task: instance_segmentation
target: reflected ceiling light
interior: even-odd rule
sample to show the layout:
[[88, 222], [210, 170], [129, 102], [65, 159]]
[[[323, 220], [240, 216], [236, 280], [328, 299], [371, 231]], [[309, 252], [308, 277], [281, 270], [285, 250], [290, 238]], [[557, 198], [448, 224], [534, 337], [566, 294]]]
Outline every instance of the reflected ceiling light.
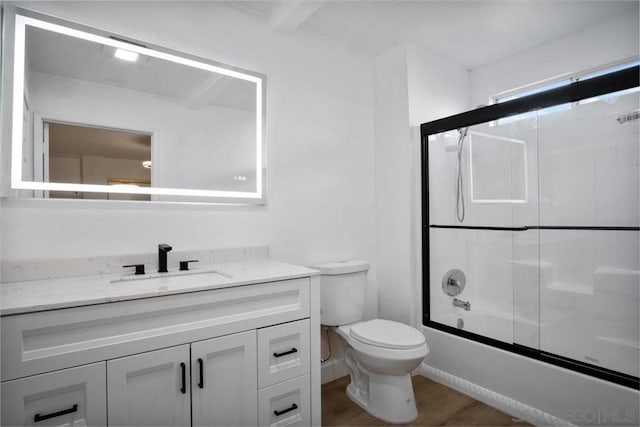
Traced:
[[145, 168], [150, 169], [152, 168], [152, 162], [151, 160], [147, 160], [142, 162], [142, 166]]
[[127, 50], [119, 48], [116, 48], [114, 55], [116, 57], [123, 60], [131, 62], [135, 62], [138, 59], [139, 55], [137, 52], [134, 52]]

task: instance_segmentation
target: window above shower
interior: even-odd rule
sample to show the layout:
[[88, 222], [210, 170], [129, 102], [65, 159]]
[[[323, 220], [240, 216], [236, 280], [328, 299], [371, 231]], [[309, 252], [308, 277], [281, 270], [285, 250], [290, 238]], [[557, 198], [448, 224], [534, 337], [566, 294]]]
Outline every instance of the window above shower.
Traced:
[[[502, 103], [550, 90], [566, 86], [574, 82], [583, 81], [627, 68], [640, 65], [640, 60], [623, 60], [619, 61], [580, 72], [548, 79], [542, 82], [532, 84], [519, 88], [503, 92], [493, 97], [490, 101], [491, 104]], [[563, 103], [538, 110], [499, 119], [497, 123], [505, 123], [545, 114], [566, 110], [572, 107], [572, 103]], [[593, 98], [580, 100], [573, 104], [578, 105], [617, 96], [640, 91], [640, 88], [636, 87], [617, 92], [605, 94]]]

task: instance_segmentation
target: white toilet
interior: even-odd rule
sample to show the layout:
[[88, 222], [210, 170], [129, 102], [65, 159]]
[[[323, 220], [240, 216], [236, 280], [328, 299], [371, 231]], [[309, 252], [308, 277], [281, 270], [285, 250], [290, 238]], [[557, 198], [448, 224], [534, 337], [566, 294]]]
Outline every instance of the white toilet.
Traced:
[[429, 351], [425, 338], [419, 331], [407, 325], [387, 320], [378, 319], [363, 321], [366, 283], [366, 275], [370, 264], [365, 261], [348, 261], [317, 265], [310, 267], [321, 272], [321, 324], [329, 326], [335, 326], [334, 330], [346, 341], [345, 359], [351, 378], [347, 391], [348, 396], [370, 414], [386, 422], [393, 423], [408, 423], [416, 419], [418, 414], [411, 379], [411, 371], [420, 364]]

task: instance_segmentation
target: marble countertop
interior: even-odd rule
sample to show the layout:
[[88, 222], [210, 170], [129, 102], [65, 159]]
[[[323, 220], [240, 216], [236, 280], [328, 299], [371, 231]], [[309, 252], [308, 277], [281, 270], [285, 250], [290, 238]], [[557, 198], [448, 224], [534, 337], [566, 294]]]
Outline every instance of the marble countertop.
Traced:
[[136, 276], [129, 274], [115, 274], [0, 283], [0, 312], [2, 316], [129, 300], [247, 285], [312, 276], [320, 273], [311, 269], [266, 259], [264, 260], [207, 265], [194, 267], [188, 272], [171, 270], [167, 273], [149, 273], [144, 276]]

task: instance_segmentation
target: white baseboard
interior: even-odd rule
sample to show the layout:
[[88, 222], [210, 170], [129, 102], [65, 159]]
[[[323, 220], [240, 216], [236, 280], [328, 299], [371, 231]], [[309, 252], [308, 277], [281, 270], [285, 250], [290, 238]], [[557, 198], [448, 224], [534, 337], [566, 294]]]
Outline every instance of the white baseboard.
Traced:
[[342, 377], [349, 374], [346, 365], [342, 359], [335, 359], [333, 358], [321, 364], [321, 383], [324, 384]]
[[515, 418], [520, 419], [534, 425], [573, 427], [575, 425], [555, 416], [490, 390], [451, 374], [422, 363], [418, 370], [419, 374], [429, 379], [447, 386], [506, 413], [511, 415]]

